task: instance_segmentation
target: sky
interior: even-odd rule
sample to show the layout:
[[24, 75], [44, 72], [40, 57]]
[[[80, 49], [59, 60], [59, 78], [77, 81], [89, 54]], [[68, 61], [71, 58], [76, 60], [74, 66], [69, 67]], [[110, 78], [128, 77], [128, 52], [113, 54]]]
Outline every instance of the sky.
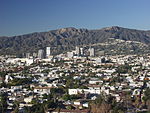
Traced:
[[35, 32], [41, 32], [46, 31], [63, 28], [70, 27], [80, 28], [95, 29], [100, 29], [106, 27], [114, 26], [118, 26], [127, 28], [145, 30], [150, 30], [150, 0], [0, 0], [0, 36], [12, 36], [25, 34]]

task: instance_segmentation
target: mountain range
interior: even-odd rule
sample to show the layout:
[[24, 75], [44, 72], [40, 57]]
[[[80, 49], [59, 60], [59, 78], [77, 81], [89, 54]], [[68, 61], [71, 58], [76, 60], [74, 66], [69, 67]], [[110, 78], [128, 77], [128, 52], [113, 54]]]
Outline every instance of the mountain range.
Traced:
[[109, 27], [100, 29], [93, 30], [83, 29], [77, 29], [72, 27], [68, 28], [64, 28], [56, 30], [52, 30], [47, 32], [37, 32], [18, 36], [6, 37], [7, 36], [0, 37], [0, 54], [7, 54], [20, 55], [23, 53], [31, 52], [30, 53], [36, 52], [39, 50], [37, 49], [42, 49], [48, 46], [52, 47], [52, 54], [56, 55], [57, 54], [73, 50], [76, 46], [85, 47], [94, 47], [97, 53], [100, 51], [103, 51], [107, 53], [105, 54], [120, 54], [129, 53], [127, 54], [134, 53], [132, 54], [139, 53], [149, 53], [150, 37], [150, 32], [148, 29], [147, 31], [141, 30], [132, 29], [124, 28], [116, 26], [111, 26], [113, 27]]

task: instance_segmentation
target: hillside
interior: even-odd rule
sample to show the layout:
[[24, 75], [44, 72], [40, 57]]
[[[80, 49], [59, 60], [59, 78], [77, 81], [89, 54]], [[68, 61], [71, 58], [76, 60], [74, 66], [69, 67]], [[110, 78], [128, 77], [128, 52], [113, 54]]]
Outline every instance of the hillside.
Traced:
[[[56, 30], [54, 30], [46, 32], [38, 32], [24, 35], [9, 37], [0, 37], [0, 54], [17, 54], [17, 55], [28, 52], [37, 52], [38, 49], [47, 47], [48, 46], [52, 47], [52, 53], [55, 54], [59, 54], [59, 53], [67, 51], [72, 50], [77, 46], [84, 46], [88, 45], [92, 46], [97, 49], [96, 50], [96, 51], [103, 50], [107, 52], [108, 52], [116, 50], [118, 51], [113, 53], [123, 53], [120, 51], [124, 50], [128, 52], [130, 50], [134, 53], [142, 51], [149, 52], [150, 36], [150, 31], [146, 31], [130, 29], [120, 27], [116, 26], [112, 26], [114, 27], [109, 27], [101, 29], [95, 30], [80, 29], [72, 28], [64, 28]], [[110, 42], [110, 39], [113, 39], [113, 41], [119, 40], [123, 40], [123, 42], [112, 45]], [[105, 44], [103, 45], [99, 45], [99, 43], [104, 43], [108, 43], [107, 46]], [[132, 41], [128, 44], [127, 41]], [[117, 49], [120, 48], [120, 50]]]

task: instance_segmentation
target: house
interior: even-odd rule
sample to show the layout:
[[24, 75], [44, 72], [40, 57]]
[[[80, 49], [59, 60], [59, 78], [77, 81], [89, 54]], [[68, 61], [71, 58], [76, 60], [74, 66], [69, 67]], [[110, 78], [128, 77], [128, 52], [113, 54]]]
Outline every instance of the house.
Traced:
[[91, 78], [91, 80], [89, 80], [89, 84], [98, 84], [103, 83], [103, 81], [98, 79], [99, 78]]
[[69, 95], [73, 95], [82, 94], [88, 94], [86, 93], [93, 94], [100, 94], [100, 89], [68, 89]]
[[34, 96], [28, 96], [30, 97], [25, 97], [24, 100], [24, 102], [29, 103], [32, 101], [33, 97]]
[[35, 87], [34, 89], [34, 93], [38, 93], [42, 95], [45, 94], [50, 94], [50, 89], [53, 87]]
[[5, 78], [5, 82], [7, 83], [12, 80], [14, 79], [9, 75], [6, 75]]
[[88, 102], [84, 100], [76, 100], [76, 102], [75, 100], [73, 104], [76, 106], [83, 108], [83, 107], [88, 108], [89, 106]]
[[86, 86], [90, 89], [100, 89], [101, 86], [99, 85], [92, 85], [90, 84]]
[[77, 101], [74, 101], [74, 105], [80, 106], [82, 103], [83, 102], [79, 100], [75, 100]]

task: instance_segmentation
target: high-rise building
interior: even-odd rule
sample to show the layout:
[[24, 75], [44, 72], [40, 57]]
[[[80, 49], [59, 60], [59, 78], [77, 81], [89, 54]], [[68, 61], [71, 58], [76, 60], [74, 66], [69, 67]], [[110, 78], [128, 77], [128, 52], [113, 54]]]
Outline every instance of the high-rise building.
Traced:
[[37, 53], [35, 51], [33, 54], [33, 58], [37, 58]]
[[73, 58], [74, 54], [74, 52], [67, 52], [67, 57], [69, 58]]
[[45, 58], [44, 50], [43, 49], [39, 49], [41, 50], [38, 50], [38, 58], [41, 59]]
[[80, 56], [81, 52], [80, 53], [80, 48], [76, 46], [76, 55], [79, 56]]
[[30, 53], [26, 53], [26, 58], [30, 58]]
[[50, 47], [46, 47], [46, 57], [48, 58], [51, 54], [51, 48]]
[[90, 57], [91, 56], [95, 56], [95, 52], [94, 48], [89, 48]]
[[83, 55], [84, 55], [84, 49], [82, 48], [80, 48], [80, 54]]

